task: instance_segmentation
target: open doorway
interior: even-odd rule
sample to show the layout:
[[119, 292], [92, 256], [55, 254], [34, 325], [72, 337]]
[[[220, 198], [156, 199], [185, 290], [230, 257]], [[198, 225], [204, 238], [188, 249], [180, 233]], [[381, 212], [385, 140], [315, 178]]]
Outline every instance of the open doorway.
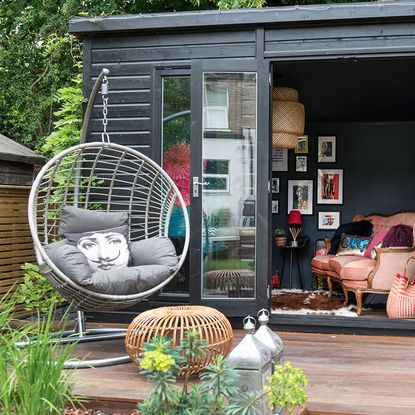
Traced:
[[[407, 258], [415, 254], [413, 238], [402, 255], [395, 258], [390, 268], [382, 270], [379, 257], [374, 258], [382, 241], [374, 237], [381, 232], [387, 233], [394, 225], [403, 225], [413, 228], [415, 215], [415, 165], [414, 161], [415, 145], [415, 59], [392, 57], [385, 59], [354, 59], [325, 61], [277, 62], [273, 64], [273, 87], [283, 86], [295, 89], [299, 94], [299, 100], [305, 106], [305, 130], [296, 149], [274, 151], [272, 178], [272, 228], [279, 240], [273, 247], [272, 312], [279, 314], [301, 314], [358, 317], [359, 297], [363, 300], [360, 318], [387, 318], [386, 303], [390, 286], [397, 271], [403, 274]], [[334, 251], [329, 245], [338, 226], [366, 220], [371, 223], [370, 235], [354, 235], [346, 233], [341, 242], [346, 248]], [[292, 249], [288, 222], [290, 210], [301, 210], [298, 247]], [[347, 252], [346, 236], [366, 236], [360, 239], [348, 238], [351, 249]]]

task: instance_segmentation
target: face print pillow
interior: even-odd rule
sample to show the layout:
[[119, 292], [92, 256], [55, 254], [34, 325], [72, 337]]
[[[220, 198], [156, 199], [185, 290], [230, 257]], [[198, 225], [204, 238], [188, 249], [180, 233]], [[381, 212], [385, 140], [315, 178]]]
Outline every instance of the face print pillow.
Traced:
[[124, 267], [128, 265], [130, 255], [128, 249], [127, 236], [128, 226], [125, 225], [121, 227], [97, 231], [93, 231], [84, 233], [69, 233], [65, 234], [66, 239], [80, 250], [84, 254], [88, 261], [90, 267], [93, 272], [100, 270], [109, 270], [115, 268]]

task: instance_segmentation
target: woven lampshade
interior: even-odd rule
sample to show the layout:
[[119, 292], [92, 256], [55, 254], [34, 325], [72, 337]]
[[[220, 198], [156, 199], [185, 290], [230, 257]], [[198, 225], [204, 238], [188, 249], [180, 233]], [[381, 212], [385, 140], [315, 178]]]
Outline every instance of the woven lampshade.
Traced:
[[304, 133], [305, 117], [304, 105], [298, 102], [298, 92], [292, 88], [284, 87], [275, 87], [273, 90], [273, 105], [272, 142], [272, 147], [275, 149], [279, 149], [284, 148], [288, 149], [296, 147], [298, 136], [300, 136]]
[[181, 374], [182, 376], [188, 372], [192, 375], [200, 372], [204, 367], [212, 362], [215, 356], [220, 355], [226, 356], [229, 352], [232, 344], [233, 334], [231, 325], [227, 318], [219, 311], [210, 307], [200, 306], [173, 306], [171, 307], [164, 307], [146, 311], [137, 316], [130, 325], [127, 331], [125, 342], [126, 350], [133, 362], [137, 363], [137, 359], [141, 356], [144, 350], [144, 344], [149, 342], [157, 335], [167, 336], [171, 339], [173, 347], [179, 345], [189, 329], [196, 329], [199, 333], [199, 337], [207, 342], [206, 356], [189, 367], [183, 367]]

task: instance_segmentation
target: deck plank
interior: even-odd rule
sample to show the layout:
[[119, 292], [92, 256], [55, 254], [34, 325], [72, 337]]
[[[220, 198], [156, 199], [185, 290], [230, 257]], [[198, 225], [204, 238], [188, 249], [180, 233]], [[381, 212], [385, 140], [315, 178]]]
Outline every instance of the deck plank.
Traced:
[[[407, 337], [362, 336], [281, 332], [285, 347], [284, 358], [304, 370], [309, 379], [307, 407], [311, 415], [328, 414], [379, 415], [415, 415], [415, 361], [413, 354], [415, 347], [415, 339]], [[100, 400], [109, 400], [133, 403], [143, 399], [153, 387], [139, 374], [136, 366], [132, 363], [104, 368], [75, 370], [74, 375], [77, 381], [76, 392]], [[93, 352], [95, 357], [106, 357], [113, 353], [118, 354], [123, 353], [123, 343], [120, 339], [99, 343], [87, 343], [77, 346], [76, 353], [79, 357]], [[234, 346], [240, 341], [243, 335], [242, 331], [235, 330]]]

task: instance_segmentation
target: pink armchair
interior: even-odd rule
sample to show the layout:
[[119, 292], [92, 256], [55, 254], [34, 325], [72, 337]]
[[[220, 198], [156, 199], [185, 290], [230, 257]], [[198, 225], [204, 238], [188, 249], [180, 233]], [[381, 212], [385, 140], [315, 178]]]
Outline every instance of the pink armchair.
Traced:
[[[345, 297], [345, 305], [348, 305], [348, 296], [349, 292], [354, 292], [356, 297], [357, 307], [357, 313], [360, 317], [362, 309], [362, 297], [366, 293], [388, 294], [390, 290], [394, 276], [398, 273], [403, 273], [406, 262], [409, 257], [414, 255], [415, 250], [415, 246], [408, 248], [404, 247], [390, 248], [380, 248], [376, 250], [377, 254], [376, 260], [359, 256], [346, 256], [322, 255], [314, 257], [311, 262], [313, 278], [326, 278], [331, 297], [334, 282], [340, 283], [343, 289]], [[373, 233], [388, 229], [393, 226], [399, 224], [403, 224], [414, 226], [415, 222], [415, 212], [404, 212], [388, 216], [377, 215], [362, 216], [364, 215], [356, 215], [352, 221], [369, 220], [373, 225]], [[411, 266], [408, 272], [412, 275], [415, 269], [412, 261]], [[327, 253], [329, 250], [329, 239], [326, 244]]]

